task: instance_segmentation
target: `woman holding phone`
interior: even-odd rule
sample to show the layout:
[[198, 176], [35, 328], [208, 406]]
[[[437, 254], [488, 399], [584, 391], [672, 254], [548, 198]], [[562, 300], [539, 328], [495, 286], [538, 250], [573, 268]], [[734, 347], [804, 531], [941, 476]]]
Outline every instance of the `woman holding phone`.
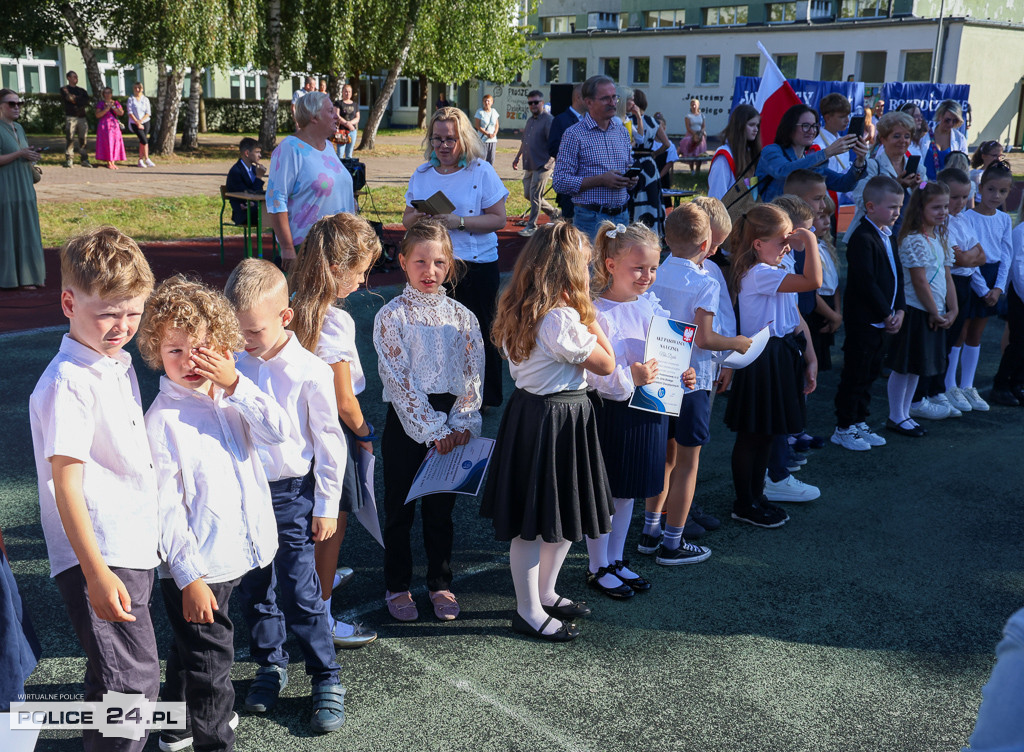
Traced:
[[[843, 239], [848, 241], [865, 213], [865, 208], [862, 198], [862, 193], [869, 179], [877, 175], [884, 175], [894, 178], [904, 189], [904, 206], [908, 202], [910, 194], [914, 188], [927, 179], [924, 166], [919, 156], [908, 156], [908, 148], [912, 141], [915, 128], [914, 120], [909, 114], [899, 111], [893, 111], [881, 116], [876, 125], [880, 148], [867, 160], [867, 168], [864, 176], [853, 191], [856, 205], [856, 213]], [[902, 218], [902, 213], [893, 227], [893, 233], [898, 234]]]

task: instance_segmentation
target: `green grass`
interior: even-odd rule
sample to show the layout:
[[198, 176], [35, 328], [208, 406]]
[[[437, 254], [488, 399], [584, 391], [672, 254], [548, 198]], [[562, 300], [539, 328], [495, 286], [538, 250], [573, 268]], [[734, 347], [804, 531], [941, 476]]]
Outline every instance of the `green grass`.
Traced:
[[[215, 196], [190, 196], [186, 197], [70, 202], [44, 202], [38, 205], [43, 244], [47, 247], [60, 246], [72, 235], [97, 226], [107, 224], [114, 225], [138, 241], [159, 241], [218, 236], [221, 199]], [[361, 198], [362, 213], [369, 219], [380, 221], [386, 224], [400, 222], [405, 206], [405, 187], [393, 185], [371, 186], [369, 195]], [[522, 184], [517, 181], [504, 181], [511, 194], [506, 208], [510, 217], [519, 215], [529, 207], [522, 195]], [[225, 234], [237, 234], [239, 229], [225, 229]], [[229, 219], [230, 209], [225, 214]]]

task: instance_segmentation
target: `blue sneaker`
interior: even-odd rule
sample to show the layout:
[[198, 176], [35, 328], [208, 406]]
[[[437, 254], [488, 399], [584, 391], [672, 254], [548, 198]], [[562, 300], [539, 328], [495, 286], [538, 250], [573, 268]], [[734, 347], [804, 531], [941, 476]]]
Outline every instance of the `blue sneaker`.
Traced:
[[281, 691], [288, 685], [287, 669], [274, 665], [259, 668], [254, 679], [251, 684], [244, 703], [244, 708], [247, 712], [256, 713], [266, 713], [273, 709], [277, 702]]
[[345, 723], [344, 702], [345, 688], [339, 683], [314, 689], [313, 694], [313, 712], [311, 723], [313, 730], [318, 733], [328, 733], [338, 730]]

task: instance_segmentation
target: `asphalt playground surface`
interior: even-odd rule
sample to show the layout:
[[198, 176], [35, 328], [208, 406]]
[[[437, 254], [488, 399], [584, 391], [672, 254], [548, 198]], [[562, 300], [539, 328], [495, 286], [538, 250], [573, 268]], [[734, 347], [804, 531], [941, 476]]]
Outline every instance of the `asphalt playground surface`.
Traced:
[[[889, 435], [890, 445], [861, 454], [830, 446], [814, 452], [797, 477], [822, 486], [821, 500], [789, 507], [791, 521], [779, 530], [759, 530], [727, 519], [733, 498], [729, 465], [732, 437], [721, 421], [724, 399], [714, 404], [712, 440], [703, 458], [696, 500], [724, 520], [722, 528], [700, 540], [714, 551], [705, 563], [666, 569], [634, 551], [643, 516], [638, 503], [626, 551], [634, 567], [655, 582], [652, 590], [627, 602], [614, 602], [585, 587], [586, 546], [574, 545], [560, 577], [560, 594], [589, 601], [594, 610], [574, 644], [554, 645], [529, 640], [508, 629], [514, 602], [505, 546], [494, 541], [489, 523], [479, 518], [477, 500], [467, 496], [457, 504], [453, 588], [464, 610], [458, 621], [438, 623], [430, 612], [420, 565], [414, 582], [421, 620], [404, 625], [390, 620], [383, 602], [382, 551], [368, 533], [353, 520], [342, 548], [342, 561], [356, 570], [354, 581], [334, 596], [334, 614], [378, 630], [380, 639], [360, 651], [340, 651], [348, 721], [341, 731], [321, 738], [308, 730], [309, 683], [294, 644], [289, 686], [270, 717], [242, 716], [237, 732], [238, 750], [452, 751], [741, 752], [955, 751], [968, 740], [1004, 621], [1024, 602], [1020, 489], [1024, 409], [999, 408], [927, 425], [931, 434], [922, 440]], [[43, 658], [25, 689], [33, 695], [80, 694], [85, 662], [49, 573], [39, 514], [27, 408], [29, 393], [58, 346], [64, 328], [52, 327], [0, 335], [0, 408], [5, 434], [0, 461], [0, 520], [15, 575], [42, 642]], [[384, 424], [370, 333], [373, 314], [398, 289], [381, 278], [349, 298], [368, 384], [361, 401], [371, 423]], [[809, 428], [815, 434], [830, 435], [837, 370], [823, 374], [809, 402]], [[997, 365], [1001, 322], [993, 321], [986, 333], [977, 381], [985, 390]], [[236, 634], [236, 709], [255, 671], [242, 627]], [[82, 740], [67, 732], [42, 732], [38, 750], [78, 750]], [[158, 376], [136, 360], [146, 407], [155, 395]], [[153, 602], [159, 645], [169, 645], [169, 630], [160, 598]], [[871, 424], [880, 427], [885, 415], [884, 383], [877, 384]], [[53, 292], [28, 323], [52, 323]], [[495, 436], [501, 411], [485, 414], [484, 435]], [[193, 256], [177, 260], [181, 269], [201, 271]]]

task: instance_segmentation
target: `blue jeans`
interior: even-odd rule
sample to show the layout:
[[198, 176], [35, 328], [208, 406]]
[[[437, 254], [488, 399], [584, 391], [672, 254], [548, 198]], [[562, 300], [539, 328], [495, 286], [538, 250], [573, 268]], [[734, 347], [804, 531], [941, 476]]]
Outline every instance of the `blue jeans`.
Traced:
[[[291, 629], [304, 655], [307, 672], [314, 688], [338, 683], [340, 667], [337, 662], [326, 605], [321, 596], [321, 586], [315, 570], [312, 519], [314, 486], [313, 475], [302, 478], [283, 479], [269, 483], [277, 525], [279, 548], [272, 563], [261, 569], [252, 570], [242, 577], [238, 588], [243, 614], [249, 630], [251, 656], [262, 667], [274, 665], [287, 669], [289, 657], [284, 648], [287, 627]], [[280, 584], [280, 607], [275, 590], [275, 584]]]
[[1024, 608], [1011, 616], [1004, 628], [1004, 635], [996, 649], [997, 659], [989, 680], [982, 689], [982, 700], [975, 729], [969, 740], [969, 752], [1009, 752], [1024, 748]]
[[352, 157], [355, 144], [356, 144], [358, 134], [358, 130], [350, 131], [350, 139], [348, 144], [340, 145], [336, 146], [336, 148], [339, 158], [343, 159]]
[[574, 208], [573, 224], [592, 241], [595, 239], [600, 224], [606, 220], [616, 224], [629, 225], [629, 214], [627, 208], [617, 215], [610, 215], [593, 211], [578, 204]]

